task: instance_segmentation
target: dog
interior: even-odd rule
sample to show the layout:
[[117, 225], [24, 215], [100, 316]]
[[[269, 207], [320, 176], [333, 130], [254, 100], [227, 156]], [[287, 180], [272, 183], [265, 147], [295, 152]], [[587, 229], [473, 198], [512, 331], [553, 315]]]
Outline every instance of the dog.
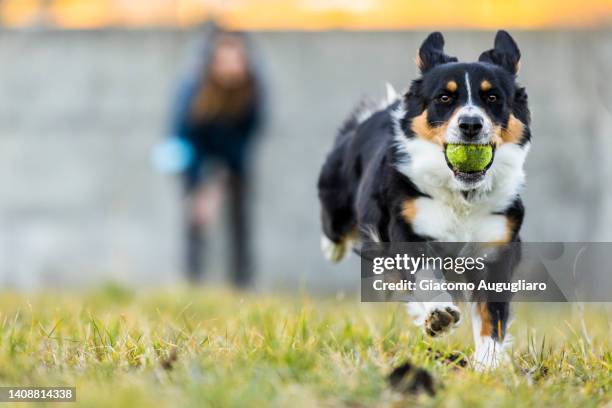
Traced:
[[[521, 54], [516, 43], [507, 31], [499, 30], [496, 35], [493, 48], [482, 53], [477, 62], [462, 62], [444, 52], [444, 38], [440, 32], [431, 33], [418, 50], [416, 62], [420, 75], [402, 96], [389, 91], [387, 99], [381, 104], [362, 102], [344, 123], [322, 168], [318, 182], [323, 234], [322, 249], [327, 258], [336, 262], [342, 259], [350, 247], [369, 242], [419, 242], [423, 241], [509, 243], [520, 242], [519, 233], [525, 212], [520, 195], [525, 179], [523, 167], [531, 143], [530, 114], [526, 90], [516, 82]], [[510, 315], [509, 303], [486, 300], [470, 303], [475, 343], [474, 366], [481, 368], [497, 367], [504, 359]], [[451, 302], [409, 303], [408, 309], [429, 336], [437, 336], [450, 331], [461, 319], [460, 309]], [[462, 172], [453, 169], [446, 156], [445, 147], [450, 144], [492, 145], [493, 161], [481, 171]], [[516, 256], [505, 264], [506, 271], [511, 271], [519, 261]]]

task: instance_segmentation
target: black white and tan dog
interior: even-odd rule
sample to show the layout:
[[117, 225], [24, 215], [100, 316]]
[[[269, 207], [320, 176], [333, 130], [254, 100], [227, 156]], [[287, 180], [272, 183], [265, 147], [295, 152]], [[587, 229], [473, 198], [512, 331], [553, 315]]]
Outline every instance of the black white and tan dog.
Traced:
[[[404, 242], [427, 241], [456, 242], [518, 242], [524, 211], [520, 195], [524, 180], [523, 165], [530, 146], [530, 116], [525, 89], [516, 83], [520, 52], [513, 38], [506, 31], [498, 31], [493, 48], [482, 53], [477, 62], [464, 63], [444, 53], [444, 37], [438, 32], [430, 34], [419, 49], [416, 62], [421, 75], [413, 81], [405, 95], [390, 95], [385, 102], [373, 107], [363, 102], [342, 126], [320, 174], [318, 189], [322, 209], [323, 251], [330, 260], [339, 262], [351, 245], [367, 242]], [[503, 347], [508, 342], [509, 303], [483, 301], [471, 303], [475, 342], [474, 364], [479, 368], [496, 367], [503, 359]], [[452, 303], [409, 303], [409, 310], [428, 335], [434, 336], [447, 332], [460, 321], [460, 310]], [[445, 154], [448, 144], [470, 144], [493, 146], [493, 159], [484, 170], [464, 172], [452, 168]], [[514, 259], [507, 268], [512, 268], [518, 260]]]

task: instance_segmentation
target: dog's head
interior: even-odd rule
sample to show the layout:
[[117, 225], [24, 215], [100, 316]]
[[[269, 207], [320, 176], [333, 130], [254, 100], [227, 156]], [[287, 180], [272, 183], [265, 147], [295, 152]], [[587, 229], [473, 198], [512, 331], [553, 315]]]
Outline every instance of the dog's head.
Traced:
[[[517, 148], [526, 153], [530, 141], [529, 114], [525, 89], [516, 84], [516, 76], [519, 68], [520, 52], [515, 42], [507, 32], [499, 31], [495, 37], [494, 48], [481, 53], [478, 63], [459, 63], [457, 59], [444, 53], [444, 38], [438, 31], [429, 35], [418, 51], [416, 62], [422, 76], [414, 81], [404, 98], [403, 112], [400, 122], [402, 137], [428, 144], [427, 155], [438, 155], [428, 160], [446, 164], [443, 170], [459, 190], [472, 190], [486, 183], [489, 173], [494, 173], [497, 166], [507, 166], [508, 157], [499, 158], [500, 154], [517, 156]], [[450, 164], [445, 147], [450, 144], [492, 145], [492, 160], [484, 168], [477, 171], [459, 171]]]

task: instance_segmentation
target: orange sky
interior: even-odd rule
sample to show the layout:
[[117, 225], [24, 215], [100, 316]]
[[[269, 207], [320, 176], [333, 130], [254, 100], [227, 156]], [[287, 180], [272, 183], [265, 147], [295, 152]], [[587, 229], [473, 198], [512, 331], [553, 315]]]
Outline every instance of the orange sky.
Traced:
[[40, 11], [40, 4], [46, 0], [3, 0], [0, 4], [0, 15], [4, 25], [17, 27], [30, 25], [40, 21], [46, 21], [61, 27], [72, 28], [92, 28], [110, 26], [144, 27], [149, 26], [188, 26], [198, 23], [213, 15], [232, 27], [247, 29], [325, 29], [344, 28], [349, 29], [472, 28], [492, 29], [500, 27], [532, 29], [561, 27], [584, 28], [612, 25], [612, 0], [453, 0], [193, 0], [52, 0], [47, 14]]

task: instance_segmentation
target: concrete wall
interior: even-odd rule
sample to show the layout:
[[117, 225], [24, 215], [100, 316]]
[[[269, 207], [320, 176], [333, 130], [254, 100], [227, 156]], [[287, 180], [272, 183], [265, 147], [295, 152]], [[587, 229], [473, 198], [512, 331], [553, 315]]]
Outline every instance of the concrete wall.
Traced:
[[[156, 285], [179, 280], [180, 221], [179, 188], [174, 178], [156, 173], [150, 163], [151, 148], [164, 136], [173, 86], [196, 33], [171, 31], [5, 32], [0, 32], [0, 282], [4, 287], [81, 286], [112, 280], [141, 285]], [[258, 285], [263, 288], [304, 288], [329, 292], [356, 289], [359, 275], [356, 258], [337, 266], [326, 265], [319, 253], [318, 205], [315, 188], [318, 171], [338, 126], [357, 99], [364, 95], [383, 96], [385, 80], [403, 89], [416, 74], [412, 59], [425, 33], [407, 32], [364, 33], [328, 32], [324, 33], [263, 33], [256, 35], [266, 63], [271, 115], [258, 148], [254, 205]], [[519, 80], [528, 87], [533, 115], [534, 144], [528, 162], [527, 217], [523, 235], [525, 240], [612, 240], [612, 190], [608, 188], [612, 170], [612, 95], [612, 32], [527, 32], [515, 34], [524, 56]], [[492, 44], [493, 34], [484, 32], [447, 32], [447, 50], [461, 58], [472, 59]], [[211, 247], [211, 280], [223, 279], [224, 241], [218, 238]], [[221, 221], [215, 228], [214, 237], [223, 237]]]

